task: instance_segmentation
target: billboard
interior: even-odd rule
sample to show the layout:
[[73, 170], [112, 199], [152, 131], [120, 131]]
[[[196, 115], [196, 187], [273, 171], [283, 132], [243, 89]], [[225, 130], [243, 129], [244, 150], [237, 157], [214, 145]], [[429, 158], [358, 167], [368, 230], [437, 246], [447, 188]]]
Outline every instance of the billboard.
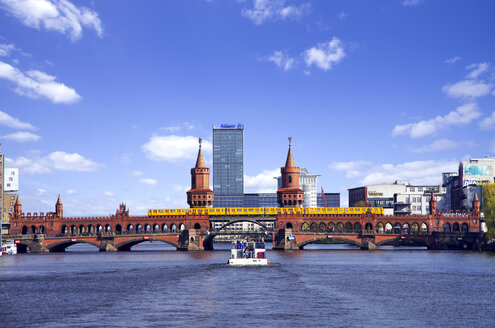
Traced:
[[478, 175], [476, 176], [485, 175], [493, 175], [493, 167], [488, 165], [472, 165], [466, 164], [468, 165], [464, 165], [463, 170], [464, 175]]

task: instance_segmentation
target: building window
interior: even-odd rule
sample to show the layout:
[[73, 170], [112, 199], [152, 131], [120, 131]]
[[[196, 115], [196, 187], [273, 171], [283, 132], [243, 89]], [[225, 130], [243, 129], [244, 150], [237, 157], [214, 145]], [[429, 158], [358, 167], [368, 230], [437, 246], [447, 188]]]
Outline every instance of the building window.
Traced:
[[412, 188], [411, 186], [410, 191], [411, 192], [415, 192], [415, 188]]
[[423, 188], [422, 187], [418, 187], [418, 192], [422, 192], [423, 190]]
[[290, 183], [292, 183], [292, 178], [289, 174], [288, 181]]

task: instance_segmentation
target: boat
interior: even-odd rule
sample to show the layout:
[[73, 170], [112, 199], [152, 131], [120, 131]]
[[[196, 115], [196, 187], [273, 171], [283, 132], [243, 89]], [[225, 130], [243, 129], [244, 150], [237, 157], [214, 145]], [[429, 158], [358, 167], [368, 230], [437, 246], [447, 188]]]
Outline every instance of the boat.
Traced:
[[5, 240], [3, 241], [2, 242], [2, 254], [7, 255], [13, 255], [17, 254], [17, 245], [15, 244], [13, 240]]
[[227, 264], [237, 266], [262, 265], [268, 265], [269, 261], [266, 257], [266, 251], [264, 241], [234, 240], [232, 244], [231, 254]]

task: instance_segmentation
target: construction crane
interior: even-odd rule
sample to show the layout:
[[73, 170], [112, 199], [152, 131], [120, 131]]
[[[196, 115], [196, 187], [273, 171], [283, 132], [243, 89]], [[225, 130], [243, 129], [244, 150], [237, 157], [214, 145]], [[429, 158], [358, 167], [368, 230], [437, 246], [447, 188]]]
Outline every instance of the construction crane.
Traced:
[[321, 188], [321, 192], [323, 204], [323, 207], [328, 207], [327, 204], [327, 203], [324, 191], [323, 186]]

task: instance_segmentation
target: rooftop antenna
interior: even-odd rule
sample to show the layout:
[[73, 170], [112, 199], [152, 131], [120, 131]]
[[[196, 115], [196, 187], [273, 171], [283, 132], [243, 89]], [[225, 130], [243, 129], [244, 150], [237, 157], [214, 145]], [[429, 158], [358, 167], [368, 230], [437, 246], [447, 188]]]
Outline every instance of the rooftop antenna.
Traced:
[[292, 137], [288, 137], [289, 143], [289, 147], [291, 147], [291, 145]]
[[201, 138], [198, 138], [199, 146], [201, 149], [202, 139]]

